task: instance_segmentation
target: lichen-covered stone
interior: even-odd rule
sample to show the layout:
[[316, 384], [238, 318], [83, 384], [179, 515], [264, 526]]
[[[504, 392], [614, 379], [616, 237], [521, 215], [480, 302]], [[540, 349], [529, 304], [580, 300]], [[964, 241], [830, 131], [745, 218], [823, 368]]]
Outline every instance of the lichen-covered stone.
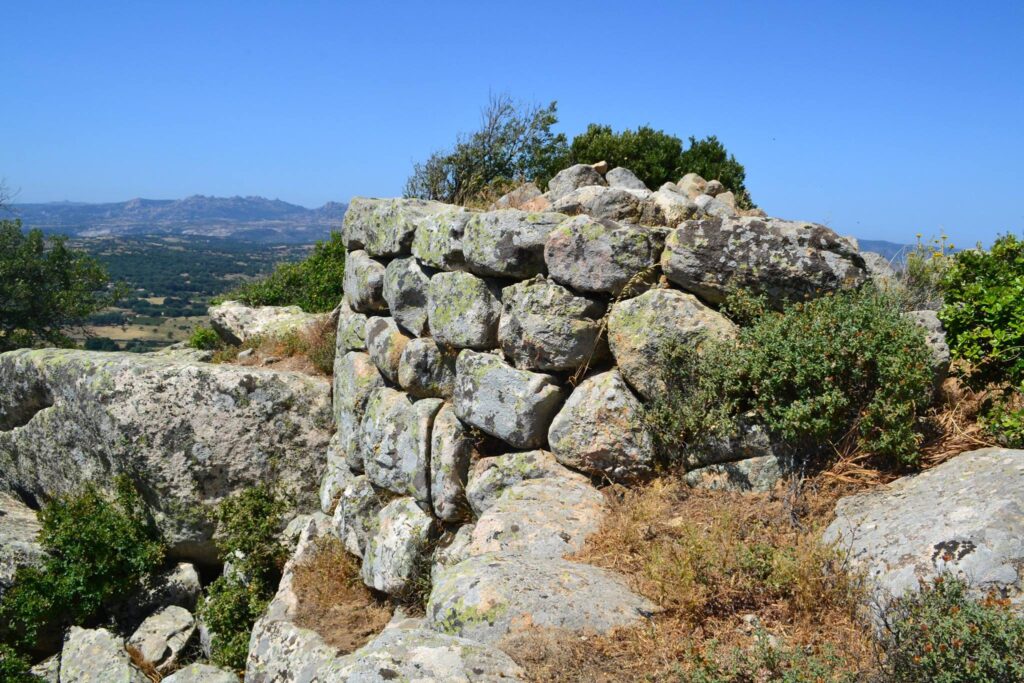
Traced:
[[714, 490], [745, 491], [763, 492], [772, 490], [783, 475], [782, 464], [777, 456], [767, 455], [733, 462], [710, 465], [689, 471], [684, 478], [690, 486]]
[[863, 259], [852, 244], [829, 229], [820, 225], [754, 217], [727, 218], [708, 218], [687, 222], [669, 234], [661, 263], [666, 276], [670, 281], [712, 303], [722, 303], [730, 290], [741, 289], [767, 296], [771, 305], [779, 309], [787, 302], [807, 299], [845, 287], [856, 287], [868, 278]]
[[133, 666], [121, 640], [105, 629], [90, 630], [72, 626], [68, 633], [61, 656], [60, 673], [60, 681], [70, 683], [149, 683], [149, 679], [138, 669]]
[[427, 266], [448, 271], [464, 269], [465, 265], [462, 242], [465, 226], [474, 213], [461, 207], [449, 206], [446, 210], [438, 211], [422, 221], [417, 227], [412, 246], [412, 253], [422, 263]]
[[428, 300], [428, 319], [432, 336], [438, 343], [459, 348], [485, 349], [494, 348], [497, 344], [497, 331], [501, 310], [500, 289], [494, 284], [468, 273], [458, 272], [439, 272], [431, 277]]
[[690, 172], [684, 175], [677, 184], [681, 192], [685, 194], [691, 199], [695, 199], [699, 196], [705, 193], [705, 189], [707, 186], [707, 181], [698, 174]]
[[354, 311], [362, 313], [382, 312], [387, 310], [387, 303], [383, 297], [383, 287], [385, 275], [385, 265], [373, 259], [364, 251], [357, 250], [347, 254], [343, 279], [343, 285], [347, 301]]
[[735, 208], [716, 198], [707, 194], [702, 194], [695, 198], [694, 202], [701, 213], [711, 217], [723, 219], [728, 219], [738, 217]]
[[610, 187], [637, 190], [646, 190], [648, 189], [644, 182], [635, 175], [630, 169], [623, 167], [617, 167], [608, 171], [604, 176], [606, 181]]
[[350, 351], [365, 351], [365, 327], [367, 319], [366, 315], [353, 311], [349, 305], [347, 299], [340, 304], [336, 334], [336, 349], [335, 356], [339, 357]]
[[458, 355], [456, 384], [453, 400], [456, 413], [461, 420], [518, 448], [535, 448], [544, 445], [548, 427], [564, 398], [563, 392], [550, 375], [530, 372], [513, 368], [496, 355], [465, 350]]
[[310, 328], [323, 320], [323, 315], [304, 312], [299, 306], [250, 306], [238, 301], [225, 301], [219, 304], [209, 307], [210, 324], [223, 340], [231, 344], [240, 344], [263, 337], [281, 336], [291, 332], [302, 331]]
[[370, 357], [384, 378], [394, 384], [398, 384], [398, 372], [401, 355], [411, 338], [402, 332], [393, 318], [374, 316], [367, 320], [365, 336], [367, 349]]
[[418, 338], [427, 332], [427, 300], [430, 272], [425, 272], [414, 257], [392, 260], [386, 267], [383, 288], [383, 296], [388, 305], [391, 315], [400, 326]]
[[215, 562], [213, 507], [224, 497], [272, 478], [296, 494], [296, 505], [315, 508], [331, 422], [330, 388], [326, 380], [299, 373], [272, 371], [227, 364], [196, 363], [136, 354], [53, 349], [24, 350], [0, 354], [0, 490], [16, 490], [41, 502], [79, 490], [87, 481], [111, 489], [118, 474], [130, 473], [147, 493], [146, 505], [169, 546], [172, 558]]
[[439, 347], [432, 338], [418, 338], [409, 341], [402, 353], [398, 368], [398, 384], [411, 395], [420, 398], [438, 397], [443, 398], [450, 398], [454, 389], [456, 351]]
[[443, 403], [441, 399], [431, 398], [412, 402], [406, 394], [387, 388], [377, 390], [370, 399], [361, 426], [361, 439], [365, 472], [372, 483], [395, 493], [413, 496], [419, 502], [429, 506], [429, 469], [430, 433], [434, 417]]
[[563, 223], [551, 233], [545, 246], [544, 257], [551, 278], [580, 292], [606, 292], [618, 295], [629, 282], [639, 284], [655, 279], [656, 268], [664, 242], [664, 230], [621, 224], [608, 220], [594, 220], [586, 216], [577, 216]]
[[349, 467], [357, 472], [363, 470], [362, 455], [359, 438], [359, 428], [364, 412], [366, 403], [373, 391], [385, 385], [384, 379], [368, 353], [350, 352], [335, 358], [333, 380], [333, 401], [337, 448], [344, 453]]
[[470, 558], [438, 572], [426, 609], [428, 622], [434, 630], [487, 643], [496, 642], [518, 628], [553, 628], [576, 632], [606, 633], [614, 628], [634, 625], [649, 617], [657, 609], [649, 601], [631, 592], [618, 575], [606, 570], [557, 558], [524, 557], [516, 553], [491, 553]]
[[409, 254], [416, 230], [425, 221], [437, 214], [451, 211], [453, 207], [437, 202], [419, 199], [401, 199], [397, 198], [381, 199], [356, 197], [352, 199], [346, 211], [341, 236], [348, 250], [364, 249], [371, 256], [390, 257]]
[[365, 584], [373, 589], [397, 596], [405, 595], [412, 587], [428, 547], [433, 527], [433, 519], [422, 510], [415, 499], [404, 497], [392, 501], [383, 507], [378, 516], [378, 527], [363, 556], [362, 577]]
[[[321, 481], [320, 492], [320, 509], [325, 514], [331, 514], [335, 503], [342, 491], [354, 476], [345, 459], [343, 453], [335, 453], [329, 450], [328, 464]], [[332, 444], [336, 439], [332, 437]]]
[[925, 341], [931, 354], [932, 361], [931, 365], [933, 380], [933, 386], [937, 391], [947, 377], [951, 359], [951, 355], [943, 325], [939, 319], [936, 311], [930, 310], [919, 310], [906, 313], [907, 317], [916, 323], [925, 332]]
[[0, 598], [12, 584], [16, 572], [21, 567], [38, 565], [44, 557], [44, 553], [38, 541], [38, 535], [41, 529], [36, 512], [27, 506], [19, 499], [9, 494], [0, 492]]
[[373, 488], [367, 476], [361, 475], [348, 479], [344, 487], [339, 493], [331, 522], [332, 532], [342, 541], [347, 551], [362, 558], [370, 538], [377, 532], [378, 514], [385, 502], [384, 498]]
[[548, 183], [548, 198], [553, 202], [579, 188], [589, 186], [607, 186], [607, 181], [593, 166], [586, 164], [577, 164], [558, 172]]
[[658, 204], [649, 200], [650, 192], [645, 189], [641, 191], [612, 187], [587, 186], [570, 192], [552, 203], [552, 210], [561, 213], [572, 216], [584, 214], [594, 219], [606, 219], [644, 225], [664, 225], [664, 217]]
[[651, 196], [651, 201], [657, 205], [664, 217], [664, 221], [667, 226], [674, 227], [687, 220], [695, 218], [699, 210], [695, 202], [670, 183], [667, 183]]
[[512, 453], [500, 456], [483, 458], [474, 463], [469, 473], [466, 489], [467, 499], [476, 516], [481, 515], [496, 501], [503, 491], [524, 481], [536, 479], [554, 479], [564, 483], [567, 487], [582, 484], [590, 485], [587, 478], [567, 469], [556, 461], [552, 453], [540, 450]]
[[559, 284], [540, 278], [505, 287], [502, 293], [503, 308], [498, 331], [499, 342], [506, 357], [518, 368], [547, 371], [575, 370], [587, 362], [598, 363], [605, 359], [608, 353], [607, 345], [601, 334], [605, 305], [597, 300], [576, 295]]
[[616, 369], [589, 377], [576, 387], [552, 422], [548, 436], [551, 450], [559, 462], [575, 469], [619, 483], [629, 483], [644, 479], [652, 474], [656, 463], [654, 443], [644, 418], [643, 406], [630, 390]]
[[847, 551], [853, 567], [866, 573], [874, 594], [874, 606], [884, 607], [892, 597], [898, 597], [946, 572], [966, 579], [980, 597], [992, 589], [1010, 601], [1012, 609], [1024, 616], [1024, 451], [990, 448], [962, 454], [928, 471], [899, 479], [889, 485], [839, 500], [835, 518], [822, 537]]
[[446, 403], [441, 407], [434, 420], [431, 438], [430, 461], [430, 473], [431, 499], [434, 512], [439, 519], [446, 521], [458, 521], [468, 516], [468, 505], [465, 495], [465, 490], [470, 462], [474, 451], [474, 443], [462, 422], [458, 419], [452, 406]]
[[128, 639], [127, 644], [138, 649], [144, 659], [152, 664], [163, 674], [176, 668], [182, 656], [196, 634], [196, 620], [189, 611], [181, 607], [170, 606], [160, 610], [146, 618]]
[[231, 672], [209, 664], [199, 663], [192, 663], [163, 678], [163, 683], [238, 683], [238, 676]]
[[463, 240], [463, 250], [468, 270], [478, 275], [520, 278], [525, 278], [545, 273], [544, 246], [548, 236], [554, 228], [567, 217], [562, 213], [532, 213], [516, 209], [503, 209], [475, 214], [466, 225]]
[[734, 334], [734, 325], [719, 313], [705, 306], [691, 294], [669, 289], [654, 289], [634, 298], [618, 302], [612, 306], [608, 321], [609, 344], [623, 378], [635, 390], [646, 400], [652, 399], [665, 392], [665, 384], [660, 374], [665, 352], [677, 344], [698, 345], [705, 337], [720, 338]]

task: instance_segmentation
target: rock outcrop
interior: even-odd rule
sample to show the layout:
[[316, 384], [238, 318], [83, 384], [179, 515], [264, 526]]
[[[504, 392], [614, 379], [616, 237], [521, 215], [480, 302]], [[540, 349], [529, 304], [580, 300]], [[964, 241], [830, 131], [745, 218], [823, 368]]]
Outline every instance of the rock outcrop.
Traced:
[[252, 307], [237, 301], [226, 301], [208, 308], [211, 326], [226, 343], [239, 344], [265, 337], [279, 337], [292, 332], [300, 332], [323, 322], [326, 316], [317, 314], [306, 313], [299, 306], [264, 306]]

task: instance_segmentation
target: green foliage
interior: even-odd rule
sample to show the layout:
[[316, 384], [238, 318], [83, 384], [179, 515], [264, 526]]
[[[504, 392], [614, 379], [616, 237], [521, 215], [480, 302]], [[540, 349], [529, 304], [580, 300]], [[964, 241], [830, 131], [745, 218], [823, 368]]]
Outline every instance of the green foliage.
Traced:
[[1024, 681], [1024, 620], [1009, 611], [1006, 601], [991, 596], [978, 603], [969, 596], [965, 582], [949, 576], [942, 576], [916, 593], [910, 593], [894, 601], [886, 610], [882, 638], [889, 678], [896, 683], [916, 683], [920, 681], [936, 683], [1011, 683]]
[[1007, 382], [1018, 385], [1024, 382], [1024, 242], [1011, 235], [998, 238], [989, 251], [978, 249], [957, 253], [942, 283], [946, 302], [938, 314], [945, 328], [949, 345], [954, 357], [965, 361], [972, 366], [968, 378], [974, 386]]
[[[921, 330], [902, 316], [897, 298], [867, 287], [861, 291], [832, 294], [810, 302], [790, 305], [783, 312], [763, 312], [733, 340], [706, 342], [699, 352], [684, 348], [668, 349], [663, 371], [669, 391], [649, 405], [648, 416], [666, 457], [678, 457], [679, 451], [708, 438], [734, 435], [740, 418], [761, 423], [800, 454], [824, 453], [845, 443], [893, 459], [903, 465], [914, 465], [918, 456], [917, 416], [931, 403], [932, 387], [929, 352]], [[757, 313], [757, 303], [748, 298], [745, 303], [730, 303], [725, 307]]]
[[944, 234], [925, 243], [918, 234], [916, 247], [907, 254], [904, 266], [899, 278], [903, 288], [904, 309], [909, 310], [939, 310], [943, 303], [943, 282], [954, 261], [952, 251], [955, 247]]
[[656, 189], [667, 182], [673, 182], [679, 179], [683, 152], [682, 141], [677, 137], [647, 126], [638, 127], [635, 131], [628, 129], [616, 134], [609, 125], [590, 124], [585, 132], [575, 137], [570, 145], [569, 164], [592, 164], [604, 160], [612, 167], [625, 167], [632, 171], [651, 189]]
[[288, 551], [278, 538], [287, 502], [283, 496], [268, 486], [258, 485], [223, 501], [215, 514], [218, 522], [218, 545], [224, 557], [231, 560], [232, 572], [219, 578], [211, 586], [200, 612], [212, 631], [212, 660], [217, 664], [237, 669], [244, 669], [251, 629], [274, 594]]
[[297, 305], [307, 312], [324, 312], [332, 310], [342, 299], [346, 249], [339, 232], [332, 232], [329, 240], [317, 242], [309, 256], [301, 262], [281, 264], [266, 278], [248, 283], [220, 297], [215, 302], [234, 299], [253, 306], [270, 305], [278, 306]]
[[1012, 387], [1001, 391], [996, 391], [989, 403], [984, 409], [980, 422], [987, 433], [991, 436], [1001, 445], [1008, 448], [1024, 448], [1024, 387]]
[[57, 236], [45, 237], [40, 230], [22, 231], [21, 220], [0, 220], [0, 352], [16, 348], [45, 344], [70, 347], [73, 342], [67, 334], [68, 328], [81, 323], [88, 316], [114, 303], [123, 293], [121, 287], [110, 287], [106, 271], [95, 259], [68, 246], [66, 238]]
[[405, 188], [405, 196], [462, 204], [470, 203], [485, 195], [504, 189], [509, 183], [533, 180], [543, 187], [564, 163], [567, 147], [565, 134], [554, 134], [551, 129], [557, 122], [557, 102], [552, 102], [547, 106], [517, 104], [507, 95], [492, 96], [481, 114], [481, 127], [470, 135], [460, 135], [453, 149], [436, 152], [425, 162], [416, 164]]
[[743, 209], [755, 206], [745, 185], [745, 168], [725, 148], [715, 135], [698, 140], [693, 136], [689, 137], [690, 146], [681, 154], [680, 165], [681, 174], [696, 173], [708, 180], [717, 179], [722, 182], [724, 186], [735, 194], [737, 207]]
[[116, 342], [112, 338], [100, 336], [102, 337], [90, 337], [85, 340], [83, 346], [85, 350], [104, 351], [117, 351], [119, 348]]
[[216, 350], [222, 346], [221, 340], [218, 334], [210, 327], [200, 325], [193, 329], [187, 344], [192, 348], [202, 350]]
[[141, 499], [128, 478], [121, 477], [117, 479], [115, 495], [110, 499], [88, 484], [80, 493], [55, 499], [40, 511], [41, 530], [39, 542], [47, 554], [41, 568], [29, 567], [18, 569], [13, 585], [0, 603], [0, 623], [7, 623], [9, 639], [20, 649], [31, 648], [42, 628], [54, 623], [87, 624], [102, 616], [104, 608], [137, 588], [140, 580], [158, 568], [162, 560], [164, 550], [157, 531], [147, 516]]
[[766, 634], [759, 633], [756, 645], [750, 649], [735, 647], [725, 651], [712, 641], [704, 651], [693, 655], [693, 670], [680, 674], [679, 681], [690, 683], [750, 683], [754, 681], [768, 681], [782, 683], [853, 683], [859, 680], [857, 674], [845, 668], [843, 660], [828, 648], [819, 653], [810, 653], [798, 648], [774, 645]]
[[9, 683], [41, 683], [42, 679], [30, 673], [30, 664], [28, 660], [8, 645], [0, 644], [0, 680]]

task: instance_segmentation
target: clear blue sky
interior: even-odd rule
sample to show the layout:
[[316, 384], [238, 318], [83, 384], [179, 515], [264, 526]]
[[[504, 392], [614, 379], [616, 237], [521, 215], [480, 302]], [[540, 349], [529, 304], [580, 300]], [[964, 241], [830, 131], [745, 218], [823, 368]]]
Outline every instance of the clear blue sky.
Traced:
[[962, 244], [1024, 227], [1024, 3], [902, 2], [485, 2], [49, 2], [36, 0], [3, 3], [4, 36], [0, 118], [0, 174], [23, 202], [59, 200], [118, 201], [134, 197], [173, 198], [191, 194], [262, 195], [311, 206], [356, 195], [398, 195], [412, 163], [475, 125], [489, 91], [505, 91], [522, 100], [559, 101], [560, 129], [572, 135], [594, 120], [619, 128], [647, 124], [684, 136], [717, 134], [746, 167], [752, 196], [772, 215], [825, 222], [843, 233], [899, 241], [944, 230]]

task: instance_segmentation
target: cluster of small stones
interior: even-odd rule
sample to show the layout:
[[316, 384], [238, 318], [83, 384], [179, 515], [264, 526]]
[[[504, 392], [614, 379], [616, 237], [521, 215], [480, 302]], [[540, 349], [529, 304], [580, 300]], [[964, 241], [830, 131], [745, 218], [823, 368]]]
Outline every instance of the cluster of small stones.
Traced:
[[[658, 369], [666, 346], [734, 335], [734, 325], [714, 308], [729, 290], [738, 286], [766, 294], [776, 304], [862, 283], [870, 276], [855, 244], [822, 226], [740, 214], [730, 191], [692, 174], [651, 192], [628, 169], [578, 165], [558, 173], [545, 194], [525, 186], [484, 212], [418, 199], [354, 199], [348, 208], [342, 233], [348, 253], [338, 324], [333, 396], [336, 428], [321, 489], [322, 511], [331, 517], [331, 531], [361, 560], [364, 583], [398, 598], [418, 589], [426, 574], [433, 580], [425, 622], [433, 630], [492, 644], [518, 623], [601, 631], [638, 619], [652, 607], [605, 572], [564, 560], [598, 526], [605, 507], [595, 482], [635, 483], [651, 476], [656, 465], [654, 439], [643, 417], [643, 405], [666, 390]], [[744, 474], [778, 473], [771, 449], [754, 438], [691, 457], [691, 470], [721, 476], [722, 463], [751, 462]], [[530, 604], [560, 593], [576, 608], [572, 613]]]

